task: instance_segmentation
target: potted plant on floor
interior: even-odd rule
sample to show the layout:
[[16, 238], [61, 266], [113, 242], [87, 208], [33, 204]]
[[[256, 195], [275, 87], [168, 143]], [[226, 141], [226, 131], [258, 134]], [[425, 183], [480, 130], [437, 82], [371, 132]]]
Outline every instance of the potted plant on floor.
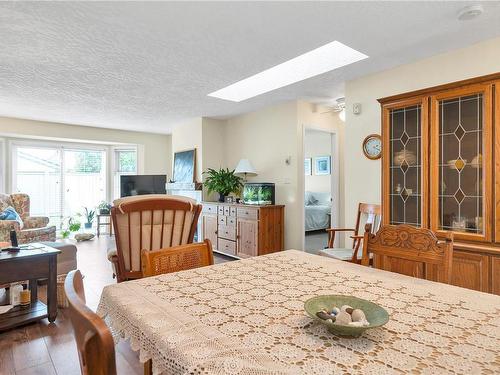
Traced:
[[83, 216], [86, 218], [86, 222], [84, 224], [85, 229], [89, 229], [92, 228], [92, 224], [95, 216], [95, 210], [89, 209], [86, 207], [84, 207], [84, 212]]
[[238, 193], [243, 186], [242, 179], [234, 174], [234, 170], [224, 169], [222, 168], [217, 171], [217, 170], [210, 168], [203, 173], [207, 176], [204, 183], [207, 188], [208, 193], [217, 192], [219, 195], [219, 202], [224, 202], [226, 196], [232, 193]]
[[69, 238], [72, 232], [77, 232], [79, 231], [81, 227], [81, 223], [79, 222], [73, 221], [75, 220], [71, 217], [67, 219], [67, 225], [61, 231], [61, 236], [64, 240], [65, 239]]
[[101, 201], [97, 207], [98, 211], [99, 209], [99, 214], [104, 215], [109, 215], [112, 205], [104, 201]]

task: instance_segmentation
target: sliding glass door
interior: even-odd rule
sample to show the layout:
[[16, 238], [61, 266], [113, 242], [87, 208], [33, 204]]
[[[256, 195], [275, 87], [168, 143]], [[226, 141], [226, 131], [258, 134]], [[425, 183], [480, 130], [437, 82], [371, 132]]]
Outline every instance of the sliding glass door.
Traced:
[[104, 149], [56, 147], [13, 145], [12, 152], [13, 167], [12, 174], [12, 191], [25, 193], [29, 194], [31, 202], [31, 216], [48, 216], [51, 223], [59, 228], [62, 224], [64, 218], [73, 217], [77, 220], [84, 222], [84, 218], [77, 218], [78, 213], [83, 213], [84, 207], [94, 210], [100, 201], [106, 200], [106, 153]]

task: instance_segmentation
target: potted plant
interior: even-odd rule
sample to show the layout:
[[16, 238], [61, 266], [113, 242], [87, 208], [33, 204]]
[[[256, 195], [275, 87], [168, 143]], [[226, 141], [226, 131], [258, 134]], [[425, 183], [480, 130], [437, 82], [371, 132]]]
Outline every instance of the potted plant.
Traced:
[[86, 223], [85, 221], [84, 226], [86, 229], [90, 229], [92, 227], [92, 223], [94, 219], [95, 215], [95, 210], [89, 209], [86, 207], [84, 207], [84, 213], [83, 215], [86, 219]]
[[205, 180], [205, 185], [209, 193], [216, 192], [219, 194], [219, 202], [224, 202], [225, 197], [231, 193], [235, 193], [239, 192], [242, 186], [242, 179], [234, 174], [234, 170], [224, 169], [222, 168], [217, 171], [217, 170], [210, 168], [203, 173], [207, 176]]
[[67, 225], [65, 229], [62, 229], [61, 234], [62, 238], [65, 239], [69, 238], [70, 234], [73, 232], [77, 232], [79, 231], [81, 227], [81, 223], [79, 222], [74, 221], [74, 219], [70, 217], [70, 218], [67, 219], [68, 221]]
[[97, 207], [98, 211], [99, 209], [99, 214], [104, 215], [109, 215], [112, 205], [104, 201], [101, 201]]

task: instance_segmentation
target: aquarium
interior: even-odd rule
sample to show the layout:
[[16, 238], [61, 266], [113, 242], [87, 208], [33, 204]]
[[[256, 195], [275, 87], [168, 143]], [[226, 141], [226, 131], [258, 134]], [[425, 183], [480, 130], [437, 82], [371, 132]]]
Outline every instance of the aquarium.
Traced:
[[245, 183], [243, 190], [243, 203], [247, 204], [264, 205], [268, 205], [275, 204], [275, 183]]

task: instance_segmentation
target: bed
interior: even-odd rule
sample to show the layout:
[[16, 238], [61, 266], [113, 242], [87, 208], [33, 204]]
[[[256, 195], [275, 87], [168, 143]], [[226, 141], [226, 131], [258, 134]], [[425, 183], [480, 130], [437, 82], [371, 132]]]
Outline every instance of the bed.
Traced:
[[309, 231], [322, 230], [330, 227], [331, 199], [330, 193], [326, 192], [306, 192], [305, 197], [305, 231]]

